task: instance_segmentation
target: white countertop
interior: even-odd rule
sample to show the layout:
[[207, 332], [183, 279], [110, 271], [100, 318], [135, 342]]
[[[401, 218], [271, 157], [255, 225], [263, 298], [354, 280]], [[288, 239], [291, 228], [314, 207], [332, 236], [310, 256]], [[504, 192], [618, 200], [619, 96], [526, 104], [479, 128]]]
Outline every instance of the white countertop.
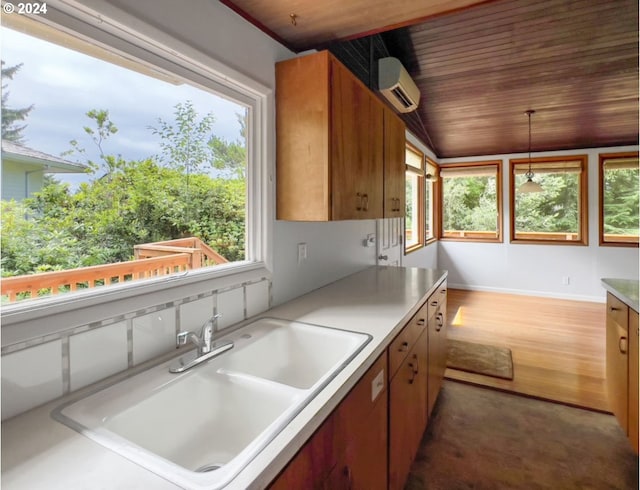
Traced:
[[[446, 271], [414, 268], [371, 267], [272, 309], [261, 315], [305, 322], [366, 333], [373, 338], [351, 363], [343, 369], [245, 469], [226, 488], [230, 490], [250, 488], [263, 488], [275, 477], [378, 357], [427, 297], [446, 276]], [[175, 489], [179, 487], [52, 419], [49, 413], [67, 398], [62, 398], [2, 423], [2, 464], [1, 483], [4, 490], [45, 489], [49, 490], [90, 489]]]
[[638, 280], [621, 279], [611, 278], [603, 278], [601, 281], [605, 289], [621, 300], [628, 306], [638, 312], [640, 311], [639, 292], [640, 289]]

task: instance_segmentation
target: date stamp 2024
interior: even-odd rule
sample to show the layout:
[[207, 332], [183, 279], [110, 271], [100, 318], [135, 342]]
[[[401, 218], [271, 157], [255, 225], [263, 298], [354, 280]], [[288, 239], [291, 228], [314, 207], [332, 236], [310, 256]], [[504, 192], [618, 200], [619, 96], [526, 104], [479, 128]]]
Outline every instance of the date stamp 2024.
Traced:
[[2, 5], [2, 12], [5, 14], [13, 14], [24, 15], [28, 14], [35, 15], [43, 15], [47, 13], [47, 4], [44, 2], [28, 2], [24, 3], [22, 2], [16, 3], [4, 2]]

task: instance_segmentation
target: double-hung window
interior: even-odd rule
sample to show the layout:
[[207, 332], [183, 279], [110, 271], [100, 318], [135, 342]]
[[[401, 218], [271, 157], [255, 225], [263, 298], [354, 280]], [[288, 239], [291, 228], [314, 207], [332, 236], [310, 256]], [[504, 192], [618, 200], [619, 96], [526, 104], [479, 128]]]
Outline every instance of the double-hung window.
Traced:
[[[511, 242], [534, 243], [588, 245], [587, 218], [587, 155], [558, 157], [543, 157], [531, 159], [510, 159]], [[523, 193], [520, 187], [527, 181], [529, 168], [533, 174], [532, 180], [540, 185], [542, 190], [538, 192]]]
[[487, 161], [489, 162], [457, 163], [440, 166], [440, 174], [442, 190], [441, 211], [442, 220], [440, 238], [447, 240], [459, 240], [497, 242], [502, 242], [502, 231], [501, 166], [499, 161]]
[[406, 181], [405, 247], [405, 251], [408, 252], [418, 249], [424, 245], [425, 215], [425, 191], [424, 187], [425, 171], [425, 155], [419, 150], [411, 145], [407, 145], [405, 162], [406, 164], [406, 171], [405, 175]]
[[437, 182], [439, 175], [438, 167], [437, 164], [427, 157], [426, 162], [425, 187], [425, 243], [430, 243], [436, 239], [436, 219], [437, 215], [435, 202], [436, 203]]
[[639, 240], [639, 164], [638, 151], [612, 154], [600, 154], [599, 159], [599, 245], [624, 246], [637, 247]]

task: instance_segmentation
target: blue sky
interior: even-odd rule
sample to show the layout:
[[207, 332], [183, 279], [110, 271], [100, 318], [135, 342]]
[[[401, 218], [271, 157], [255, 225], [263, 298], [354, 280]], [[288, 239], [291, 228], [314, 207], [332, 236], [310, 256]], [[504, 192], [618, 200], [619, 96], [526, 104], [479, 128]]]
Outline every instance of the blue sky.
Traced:
[[[172, 123], [175, 104], [191, 100], [200, 116], [212, 111], [215, 117], [214, 134], [230, 141], [238, 140], [240, 128], [235, 115], [244, 109], [240, 106], [213, 94], [185, 84], [177, 86], [105, 62], [9, 29], [2, 26], [1, 57], [7, 67], [22, 63], [22, 67], [8, 84], [9, 97], [8, 106], [15, 109], [35, 105], [26, 121], [27, 127], [23, 133], [25, 146], [57, 156], [70, 148], [69, 140], [76, 139], [88, 150], [93, 150], [92, 143], [82, 128], [92, 123], [85, 115], [90, 109], [107, 109], [111, 120], [118, 128], [118, 132], [104, 144], [105, 154], [119, 154], [128, 160], [142, 159], [159, 153], [159, 138], [149, 130], [149, 126], [158, 126], [158, 117]], [[79, 179], [70, 177], [71, 183]], [[78, 159], [66, 157], [73, 161]]]

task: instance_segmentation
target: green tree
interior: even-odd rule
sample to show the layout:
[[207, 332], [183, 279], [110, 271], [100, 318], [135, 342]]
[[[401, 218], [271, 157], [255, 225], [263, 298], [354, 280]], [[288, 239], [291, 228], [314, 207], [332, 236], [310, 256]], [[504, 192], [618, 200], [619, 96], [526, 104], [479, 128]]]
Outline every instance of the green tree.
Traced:
[[220, 171], [222, 175], [244, 178], [246, 163], [246, 114], [235, 114], [241, 127], [239, 139], [233, 142], [229, 142], [213, 133], [213, 125], [216, 117], [210, 112], [200, 118], [191, 101], [183, 103], [178, 103], [174, 108], [174, 122], [169, 122], [158, 117], [158, 127], [150, 126], [152, 133], [160, 137], [160, 146], [162, 150], [159, 160], [169, 166], [181, 170], [188, 175], [196, 173], [208, 173], [212, 168]]
[[63, 156], [75, 155], [84, 158], [89, 168], [92, 173], [102, 172], [102, 177], [109, 177], [119, 169], [123, 167], [126, 163], [121, 156], [106, 155], [103, 146], [107, 139], [118, 132], [118, 128], [110, 119], [108, 110], [100, 109], [92, 109], [85, 114], [88, 118], [92, 120], [96, 127], [86, 126], [83, 127], [84, 132], [89, 136], [99, 153], [99, 157], [101, 161], [97, 162], [90, 159], [86, 149], [75, 139], [70, 141], [71, 149], [63, 153]]
[[622, 235], [631, 234], [637, 235], [639, 228], [639, 213], [640, 201], [639, 172], [637, 168], [625, 168], [605, 171], [604, 188], [604, 233], [609, 234], [618, 234]]
[[2, 139], [11, 141], [19, 144], [24, 142], [24, 137], [22, 133], [26, 126], [18, 123], [24, 121], [33, 109], [33, 105], [19, 109], [9, 107], [8, 104], [9, 93], [7, 80], [13, 80], [13, 78], [22, 66], [22, 64], [15, 65], [10, 67], [5, 67], [5, 62], [1, 60], [1, 75], [2, 85], [1, 108], [1, 135]]
[[[109, 136], [117, 132], [117, 127], [109, 119], [107, 111], [94, 110], [86, 113], [96, 127], [83, 129], [99, 148], [103, 166], [93, 163], [90, 172], [91, 178], [72, 193], [68, 185], [49, 179], [43, 190], [21, 203], [2, 202], [2, 275], [6, 277], [45, 271], [66, 269], [132, 260], [136, 244], [174, 239], [186, 236], [197, 236], [230, 261], [241, 260], [245, 258], [245, 207], [246, 185], [244, 178], [215, 178], [205, 173], [191, 175], [189, 195], [184, 194], [184, 167], [162, 165], [150, 158], [139, 161], [131, 161], [109, 155], [106, 149]], [[74, 151], [81, 155], [87, 155], [78, 144], [72, 145]], [[99, 171], [105, 164], [108, 172], [101, 176]]]
[[496, 182], [495, 177], [485, 176], [475, 177], [457, 177], [443, 179], [443, 224], [444, 230], [497, 231]]

